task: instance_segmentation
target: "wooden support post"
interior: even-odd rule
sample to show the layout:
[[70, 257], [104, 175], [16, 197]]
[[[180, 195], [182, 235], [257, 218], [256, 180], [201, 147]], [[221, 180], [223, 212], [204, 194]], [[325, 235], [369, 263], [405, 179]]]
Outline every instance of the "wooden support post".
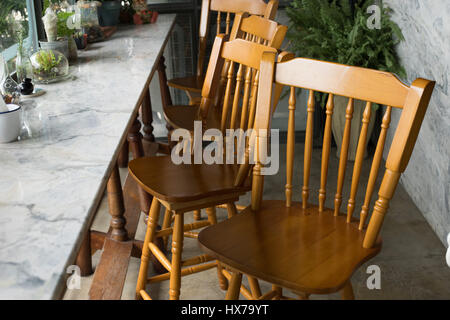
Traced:
[[[128, 141], [130, 145], [131, 150], [134, 159], [136, 159], [144, 156], [142, 141], [142, 134], [140, 133], [141, 125], [140, 121], [136, 118], [128, 134]], [[138, 187], [138, 192], [139, 194], [141, 211], [145, 213], [147, 218], [150, 207], [152, 197], [139, 186]]]
[[[158, 75], [160, 87], [161, 98], [163, 109], [167, 108], [169, 106], [173, 105], [169, 88], [167, 81], [166, 69], [164, 56], [161, 56], [157, 66]], [[175, 129], [167, 123], [166, 128], [168, 131], [168, 144], [166, 145], [159, 142], [160, 147], [159, 151], [166, 154], [170, 154], [171, 148], [177, 143], [171, 143], [171, 132]]]
[[142, 135], [140, 132], [141, 128], [141, 124], [137, 117], [136, 117], [131, 128], [130, 129], [127, 137], [134, 160], [135, 159], [139, 158], [144, 156], [144, 154], [142, 142]]
[[120, 151], [118, 158], [118, 166], [121, 168], [125, 168], [128, 166], [129, 154], [129, 145], [128, 141], [125, 141]]
[[87, 276], [92, 274], [93, 273], [91, 256], [90, 231], [88, 231], [84, 239], [79, 252], [76, 260], [76, 264], [80, 269], [80, 275], [83, 276]]
[[168, 106], [172, 105], [172, 102], [168, 85], [167, 84], [167, 78], [166, 71], [165, 60], [164, 56], [161, 56], [157, 67], [158, 74], [160, 86], [161, 96], [163, 108], [165, 108]]
[[127, 240], [127, 232], [125, 226], [126, 221], [124, 217], [125, 209], [123, 196], [118, 167], [116, 164], [113, 169], [107, 185], [107, 189], [109, 209], [110, 213], [112, 217], [110, 225], [112, 230], [111, 233], [111, 238], [118, 241], [123, 241]]
[[152, 125], [153, 120], [152, 113], [152, 108], [150, 94], [148, 89], [146, 89], [146, 93], [143, 100], [141, 107], [141, 116], [143, 125], [143, 129], [144, 133], [143, 139], [150, 142], [154, 142], [155, 138], [153, 134], [153, 129], [154, 129]]

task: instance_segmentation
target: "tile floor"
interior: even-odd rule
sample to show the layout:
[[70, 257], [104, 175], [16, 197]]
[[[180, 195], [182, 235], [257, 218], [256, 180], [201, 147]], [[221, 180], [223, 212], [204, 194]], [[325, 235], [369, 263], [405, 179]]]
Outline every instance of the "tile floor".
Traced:
[[[352, 279], [356, 299], [450, 299], [450, 269], [445, 262], [445, 253], [446, 249], [434, 233], [400, 184], [392, 201], [382, 230], [383, 246], [381, 253], [358, 269]], [[182, 278], [181, 299], [224, 299], [226, 293], [219, 288], [215, 268], [204, 272], [187, 276]], [[285, 145], [280, 152], [280, 169], [278, 175], [265, 177], [264, 199], [284, 199], [285, 169]], [[121, 299], [134, 299], [134, 293], [139, 267], [139, 259], [131, 258]], [[321, 150], [316, 149], [313, 153], [311, 176], [311, 200], [317, 203], [317, 191], [319, 187]], [[332, 208], [337, 176], [338, 160], [333, 149], [330, 161], [327, 206]], [[294, 176], [297, 183], [293, 198], [301, 199], [300, 186], [302, 182], [303, 154], [303, 144], [296, 144], [296, 165], [294, 171]], [[109, 224], [109, 216], [106, 201], [103, 201], [91, 229], [107, 232]], [[369, 265], [378, 265], [381, 270], [381, 290], [369, 290], [366, 283], [369, 276], [366, 272]], [[67, 290], [63, 299], [87, 299], [90, 286], [93, 276], [82, 278], [81, 290]], [[153, 299], [168, 299], [168, 281], [150, 285], [147, 288]], [[183, 255], [187, 257], [201, 252], [195, 240], [186, 238]], [[364, 160], [361, 182], [366, 183], [371, 163], [371, 158]], [[348, 163], [346, 182], [348, 198], [353, 163]], [[141, 219], [136, 235], [137, 239], [143, 240], [145, 233], [144, 224]], [[340, 299], [339, 293], [326, 296], [313, 295], [310, 299]], [[358, 193], [357, 203], [363, 202], [365, 188], [361, 188]], [[239, 204], [249, 205], [250, 195], [240, 198]], [[219, 221], [226, 218], [226, 210], [218, 209]], [[101, 250], [93, 256], [94, 267], [99, 261]], [[262, 290], [270, 288], [269, 284], [261, 283]], [[127, 170], [122, 168], [121, 176], [125, 177]], [[186, 220], [192, 220], [192, 214], [186, 214]], [[293, 296], [287, 291], [286, 296]], [[347, 204], [343, 201], [343, 208]], [[202, 216], [207, 218], [203, 211]]]

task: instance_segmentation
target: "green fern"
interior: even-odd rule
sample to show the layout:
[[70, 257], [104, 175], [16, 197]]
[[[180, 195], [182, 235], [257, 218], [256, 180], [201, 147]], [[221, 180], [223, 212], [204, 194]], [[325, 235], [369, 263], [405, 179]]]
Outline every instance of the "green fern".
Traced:
[[287, 36], [290, 41], [292, 50], [299, 56], [380, 70], [392, 72], [403, 78], [407, 77], [404, 68], [400, 65], [398, 57], [395, 51], [395, 46], [404, 39], [400, 28], [390, 18], [392, 10], [386, 7], [381, 9], [381, 29], [369, 29], [366, 24], [369, 16], [366, 12], [368, 6], [374, 2], [368, 1], [362, 5], [356, 5], [353, 13], [348, 1], [310, 0], [293, 0], [286, 10], [291, 22]]

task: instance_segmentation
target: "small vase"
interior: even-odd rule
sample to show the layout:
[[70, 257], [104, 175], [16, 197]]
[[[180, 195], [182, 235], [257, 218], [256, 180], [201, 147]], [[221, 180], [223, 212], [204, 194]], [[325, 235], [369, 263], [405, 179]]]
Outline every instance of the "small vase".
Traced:
[[22, 48], [18, 50], [16, 60], [16, 74], [18, 82], [18, 83], [22, 83], [27, 78], [31, 80], [33, 79], [33, 73], [32, 66], [29, 55], [27, 54], [23, 48]]
[[28, 95], [32, 94], [34, 90], [34, 86], [32, 82], [32, 79], [29, 78], [25, 78], [19, 85], [20, 93], [23, 95]]

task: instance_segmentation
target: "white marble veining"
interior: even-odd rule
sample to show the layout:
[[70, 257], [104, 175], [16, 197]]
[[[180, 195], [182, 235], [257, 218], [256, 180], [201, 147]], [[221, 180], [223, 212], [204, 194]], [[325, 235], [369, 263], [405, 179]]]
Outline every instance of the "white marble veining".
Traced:
[[[407, 72], [410, 84], [417, 76], [437, 81], [435, 89], [408, 167], [403, 176], [401, 182], [438, 236], [446, 246], [446, 236], [450, 231], [450, 101], [450, 0], [384, 0], [383, 2], [394, 10], [393, 20], [397, 22], [403, 33], [405, 40], [398, 46], [397, 51]], [[398, 122], [400, 113], [397, 109], [393, 114], [392, 119], [394, 124]], [[389, 140], [393, 139], [393, 134], [391, 130]]]
[[92, 217], [99, 197], [99, 192], [105, 184], [112, 160], [137, 109], [138, 100], [144, 89], [144, 85], [155, 66], [156, 59], [163, 48], [175, 19], [175, 15], [160, 15], [156, 24], [121, 28], [107, 41], [90, 45], [89, 49], [80, 53], [78, 63], [70, 68], [74, 79], [49, 85], [39, 85], [48, 93], [25, 104], [25, 120], [32, 133], [31, 138], [8, 144], [0, 144], [0, 299], [48, 299], [59, 295], [64, 285], [62, 281], [66, 266], [72, 264], [83, 233]]

